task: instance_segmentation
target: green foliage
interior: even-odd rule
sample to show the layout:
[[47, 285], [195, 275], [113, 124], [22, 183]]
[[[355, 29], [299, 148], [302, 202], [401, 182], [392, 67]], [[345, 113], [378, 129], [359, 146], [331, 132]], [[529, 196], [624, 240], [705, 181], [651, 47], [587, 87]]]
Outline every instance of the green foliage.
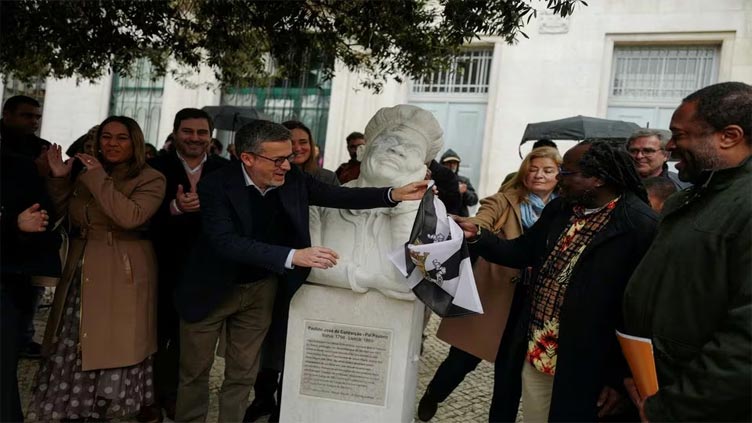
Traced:
[[[271, 78], [294, 75], [305, 55], [314, 55], [324, 64], [324, 77], [332, 77], [335, 57], [350, 69], [362, 72], [364, 86], [378, 91], [388, 78], [419, 77], [441, 68], [460, 47], [481, 35], [500, 36], [510, 43], [515, 42], [523, 27], [536, 13], [529, 0], [288, 0], [266, 1], [232, 0], [103, 0], [22, 0], [0, 2], [0, 72], [25, 80], [40, 76], [98, 78], [113, 68], [126, 75], [136, 59], [147, 58], [161, 76], [167, 72], [170, 58], [180, 65], [195, 69], [208, 64], [224, 86], [245, 86], [263, 83]], [[547, 0], [538, 3], [561, 16], [569, 16], [582, 0]]]

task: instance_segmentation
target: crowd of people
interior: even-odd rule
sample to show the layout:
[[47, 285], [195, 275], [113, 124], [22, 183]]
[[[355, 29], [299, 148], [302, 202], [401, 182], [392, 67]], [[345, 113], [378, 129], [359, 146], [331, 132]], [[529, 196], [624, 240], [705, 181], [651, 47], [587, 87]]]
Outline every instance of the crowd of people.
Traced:
[[[399, 187], [357, 187], [365, 136], [355, 131], [346, 138], [350, 159], [334, 172], [321, 168], [311, 130], [301, 121], [254, 121], [238, 130], [225, 160], [209, 114], [189, 107], [177, 112], [167, 147], [159, 152], [148, 144], [136, 120], [112, 115], [80, 137], [67, 151], [36, 136], [41, 118], [40, 103], [21, 95], [5, 101], [0, 128], [2, 159], [2, 328], [1, 421], [97, 421], [134, 417], [141, 422], [207, 420], [210, 374], [218, 342], [226, 363], [219, 395], [219, 422], [252, 422], [265, 415], [277, 422], [280, 415], [285, 327], [290, 299], [311, 270], [335, 267], [340, 255], [326, 246], [310, 245], [308, 205], [350, 209], [383, 208], [421, 199], [433, 178], [438, 194], [463, 231], [474, 258], [473, 271], [485, 314], [443, 319], [436, 336], [452, 345], [418, 403], [418, 419], [427, 422], [482, 359], [494, 363], [493, 395], [488, 416], [491, 422], [516, 421], [521, 400], [523, 421], [752, 421], [752, 87], [739, 81], [710, 85], [686, 97], [673, 114], [669, 131], [640, 129], [622, 144], [587, 139], [560, 155], [554, 142], [541, 139], [495, 194], [481, 200], [476, 215], [471, 214], [479, 199], [469, 179], [459, 174], [461, 157], [450, 148], [437, 160], [426, 161], [426, 178]], [[660, 390], [647, 397], [638, 391], [614, 331], [651, 339]], [[33, 343], [33, 317], [40, 299], [39, 277], [57, 281], [42, 344]], [[26, 412], [22, 413], [16, 373], [19, 356], [42, 357]], [[66, 251], [61, 255], [61, 233], [67, 234]], [[675, 173], [667, 166], [670, 156], [677, 160]]]

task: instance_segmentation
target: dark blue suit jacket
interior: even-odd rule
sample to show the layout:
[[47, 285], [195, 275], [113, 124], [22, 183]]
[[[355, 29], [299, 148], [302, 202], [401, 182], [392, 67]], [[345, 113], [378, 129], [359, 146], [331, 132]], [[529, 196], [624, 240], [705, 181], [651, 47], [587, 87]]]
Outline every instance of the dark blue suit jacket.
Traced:
[[263, 268], [284, 276], [278, 290], [277, 296], [291, 297], [308, 275], [310, 268], [285, 269], [284, 265], [291, 248], [299, 249], [311, 247], [308, 205], [352, 209], [363, 209], [395, 206], [388, 198], [388, 188], [350, 188], [334, 186], [320, 182], [293, 166], [287, 174], [285, 184], [277, 189], [282, 207], [292, 225], [293, 238], [284, 246], [259, 242], [251, 238], [254, 225], [259, 223], [253, 221], [250, 200], [241, 165], [234, 163], [227, 167], [216, 171], [201, 180], [197, 188], [201, 204], [202, 234], [193, 250], [185, 272], [175, 291], [175, 303], [181, 318], [189, 322], [195, 322], [204, 318], [225, 299], [239, 277], [242, 268], [247, 265]]

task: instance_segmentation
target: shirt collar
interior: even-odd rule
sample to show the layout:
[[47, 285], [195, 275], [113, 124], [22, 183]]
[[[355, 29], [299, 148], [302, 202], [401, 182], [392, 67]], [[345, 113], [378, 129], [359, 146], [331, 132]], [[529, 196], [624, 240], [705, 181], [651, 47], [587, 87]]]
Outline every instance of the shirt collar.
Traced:
[[180, 153], [176, 151], [177, 156], [182, 163], [186, 171], [191, 174], [194, 174], [200, 171], [207, 160], [209, 155], [205, 153], [202, 160], [195, 168], [191, 168], [186, 161], [181, 155]]
[[278, 187], [271, 186], [273, 187], [269, 187], [264, 191], [262, 191], [252, 180], [248, 174], [244, 165], [241, 160], [240, 166], [242, 170], [245, 182], [245, 186], [248, 187], [248, 186], [252, 186], [263, 196], [270, 191]]

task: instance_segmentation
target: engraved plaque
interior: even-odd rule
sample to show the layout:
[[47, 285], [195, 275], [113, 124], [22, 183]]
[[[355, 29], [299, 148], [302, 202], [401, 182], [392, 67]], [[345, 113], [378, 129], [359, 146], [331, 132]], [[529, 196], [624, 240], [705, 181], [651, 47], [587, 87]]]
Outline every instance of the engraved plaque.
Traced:
[[300, 394], [317, 397], [382, 406], [385, 404], [391, 345], [392, 332], [388, 330], [318, 321], [306, 320], [305, 325], [303, 358], [300, 388]]

